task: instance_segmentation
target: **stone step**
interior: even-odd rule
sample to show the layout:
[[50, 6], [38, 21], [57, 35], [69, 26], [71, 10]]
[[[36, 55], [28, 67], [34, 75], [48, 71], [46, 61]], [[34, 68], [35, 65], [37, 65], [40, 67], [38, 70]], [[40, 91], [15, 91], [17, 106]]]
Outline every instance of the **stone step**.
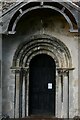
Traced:
[[20, 118], [10, 118], [10, 120], [64, 120], [60, 118], [50, 117], [39, 117], [35, 116], [37, 117], [32, 117]]

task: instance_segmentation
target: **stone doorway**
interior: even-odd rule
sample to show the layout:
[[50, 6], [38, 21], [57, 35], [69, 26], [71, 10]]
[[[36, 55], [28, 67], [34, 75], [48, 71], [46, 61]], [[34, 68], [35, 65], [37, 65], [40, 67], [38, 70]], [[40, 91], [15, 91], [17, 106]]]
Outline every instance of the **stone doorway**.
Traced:
[[54, 60], [49, 56], [45, 54], [40, 54], [33, 57], [33, 58], [30, 63], [30, 67], [29, 80], [30, 81], [29, 84], [29, 115], [38, 115], [43, 116], [43, 115], [47, 116], [48, 115], [55, 116], [55, 78], [56, 68]]
[[[15, 53], [13, 59], [12, 67], [11, 68], [14, 72], [15, 85], [14, 103], [14, 117], [17, 118], [21, 118], [29, 116], [36, 113], [38, 116], [39, 110], [37, 114], [36, 111], [36, 109], [34, 113], [33, 110], [29, 109], [33, 106], [32, 100], [31, 103], [30, 103], [30, 99], [34, 99], [29, 97], [32, 96], [33, 93], [30, 92], [30, 90], [33, 91], [30, 86], [32, 82], [30, 76], [34, 76], [34, 74], [30, 75], [31, 73], [31, 66], [32, 66], [33, 70], [35, 65], [31, 65], [33, 63], [34, 64], [34, 63], [38, 65], [36, 62], [30, 62], [35, 60], [33, 59], [37, 59], [40, 60], [41, 56], [46, 56], [45, 58], [46, 58], [45, 60], [48, 60], [48, 61], [45, 61], [48, 63], [49, 59], [52, 59], [49, 61], [53, 61], [49, 63], [53, 65], [51, 66], [54, 66], [55, 69], [54, 70], [53, 67], [49, 67], [52, 68], [53, 73], [51, 72], [49, 73], [54, 75], [49, 79], [52, 80], [55, 78], [55, 82], [49, 81], [49, 83], [53, 83], [53, 85], [55, 89], [51, 92], [52, 99], [51, 102], [49, 99], [49, 102], [52, 106], [52, 102], [53, 100], [53, 106], [51, 109], [49, 114], [59, 118], [63, 117], [64, 114], [64, 103], [67, 103], [65, 106], [66, 106], [66, 118], [69, 118], [69, 81], [70, 71], [73, 70], [72, 65], [72, 61], [70, 53], [68, 49], [65, 44], [56, 38], [48, 35], [35, 35], [34, 37], [30, 37], [29, 40], [27, 40], [24, 42], [20, 44]], [[64, 89], [66, 89], [66, 102], [63, 100], [65, 93]], [[45, 112], [45, 111], [41, 113], [47, 114], [50, 111]], [[48, 80], [46, 84], [47, 88], [48, 86]], [[39, 59], [35, 56], [40, 56]], [[45, 57], [42, 57], [42, 61], [45, 59], [43, 58]], [[36, 84], [33, 84], [32, 89], [33, 87]], [[32, 78], [34, 78], [33, 80], [34, 82], [35, 77]], [[47, 72], [49, 75], [48, 71]], [[37, 71], [36, 69], [35, 71]], [[30, 104], [31, 106], [30, 108]]]

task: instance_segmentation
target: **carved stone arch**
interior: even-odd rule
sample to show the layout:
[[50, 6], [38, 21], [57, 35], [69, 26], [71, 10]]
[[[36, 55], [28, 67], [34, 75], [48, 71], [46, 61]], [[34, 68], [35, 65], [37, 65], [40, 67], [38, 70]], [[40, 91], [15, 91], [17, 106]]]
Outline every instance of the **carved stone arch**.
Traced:
[[41, 3], [42, 2], [35, 2], [33, 5], [33, 2], [29, 2], [31, 3], [25, 3], [22, 7], [21, 5], [21, 9], [20, 7], [12, 17], [9, 23], [8, 30], [8, 32], [14, 34], [16, 31], [16, 27], [20, 19], [26, 14], [31, 11], [41, 9], [50, 9], [54, 11], [56, 11], [62, 15], [65, 19], [69, 25], [70, 29], [70, 32], [73, 32], [75, 30], [73, 22], [76, 24], [77, 27], [77, 20], [76, 22], [74, 15], [70, 12], [72, 11], [68, 11], [70, 10], [62, 4], [60, 2], [60, 5], [57, 1], [56, 4], [56, 5], [51, 3], [50, 5], [50, 2], [44, 2], [42, 6]]
[[17, 67], [15, 66], [20, 67], [26, 67], [26, 61], [28, 61], [29, 57], [33, 56], [33, 55], [37, 54], [37, 52], [41, 53], [41, 51], [46, 51], [46, 53], [51, 53], [52, 55], [52, 52], [54, 57], [55, 55], [54, 59], [55, 57], [55, 61], [56, 61], [58, 66], [56, 67], [65, 67], [67, 68], [72, 67], [72, 62], [70, 53], [68, 49], [64, 43], [54, 37], [47, 35], [43, 34], [45, 35], [36, 35], [32, 37], [30, 37], [28, 41], [30, 42], [28, 42], [26, 41], [20, 44], [14, 55], [13, 60], [12, 66]]
[[45, 54], [53, 58], [56, 64], [56, 66], [59, 66], [59, 60], [58, 59], [52, 52], [45, 49], [41, 49], [43, 50], [40, 50], [34, 53], [27, 58], [26, 63], [26, 64], [24, 65], [29, 66], [31, 60], [37, 55], [41, 54]]
[[[12, 66], [11, 68], [15, 70], [15, 93], [16, 95], [14, 96], [17, 96], [17, 92], [19, 92], [18, 97], [16, 98], [14, 98], [14, 116], [20, 117], [24, 117], [29, 116], [29, 69], [31, 60], [36, 56], [41, 54], [45, 54], [51, 57], [54, 61], [56, 66], [55, 65], [56, 73], [56, 91], [55, 93], [56, 97], [56, 101], [55, 112], [56, 110], [55, 116], [57, 117], [61, 117], [61, 115], [62, 114], [58, 113], [58, 106], [60, 103], [63, 108], [61, 101], [62, 103], [63, 101], [63, 86], [64, 74], [66, 74], [66, 78], [69, 79], [68, 73], [70, 68], [72, 71], [72, 61], [70, 53], [66, 45], [58, 39], [54, 37], [44, 34], [37, 34], [39, 35], [34, 35], [29, 37], [26, 41], [22, 42], [18, 47], [13, 57], [13, 61]], [[61, 87], [60, 92], [61, 90], [60, 98], [58, 98], [59, 90], [58, 82], [59, 82]], [[67, 107], [66, 110], [67, 117], [69, 117], [69, 107]], [[19, 91], [17, 91], [17, 81], [20, 86]], [[67, 89], [67, 93], [69, 92], [69, 86]], [[69, 100], [70, 99], [67, 99], [67, 103], [69, 104]], [[25, 99], [25, 100], [21, 97], [23, 96]], [[67, 83], [67, 87], [68, 85], [70, 83]], [[26, 104], [23, 106], [24, 102]], [[68, 98], [70, 97], [67, 94]], [[19, 109], [19, 110], [17, 109], [18, 107]], [[69, 81], [68, 79], [67, 82]], [[23, 88], [23, 92], [22, 90]], [[24, 87], [25, 86], [27, 87]]]

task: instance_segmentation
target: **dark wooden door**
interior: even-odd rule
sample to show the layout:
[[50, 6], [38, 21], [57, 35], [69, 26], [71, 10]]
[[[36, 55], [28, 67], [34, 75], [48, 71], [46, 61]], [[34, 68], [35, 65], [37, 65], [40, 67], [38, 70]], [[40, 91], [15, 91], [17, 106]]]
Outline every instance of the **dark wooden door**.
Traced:
[[40, 54], [42, 55], [38, 55], [33, 58], [30, 63], [30, 72], [29, 79], [30, 83], [29, 90], [29, 114], [32, 115], [50, 115], [55, 116], [55, 72], [56, 68], [54, 60], [49, 56], [45, 54]]

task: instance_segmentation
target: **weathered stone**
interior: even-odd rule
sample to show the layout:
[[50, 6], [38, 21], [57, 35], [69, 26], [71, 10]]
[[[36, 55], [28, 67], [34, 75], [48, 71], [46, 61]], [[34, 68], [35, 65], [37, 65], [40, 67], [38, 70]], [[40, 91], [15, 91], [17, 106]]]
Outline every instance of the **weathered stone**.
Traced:
[[[10, 116], [10, 117], [14, 117], [14, 115], [18, 117], [19, 117], [19, 92], [20, 82], [19, 84], [20, 75], [19, 73], [21, 69], [21, 67], [24, 68], [24, 77], [27, 77], [27, 82], [29, 82], [29, 65], [31, 60], [35, 55], [40, 54], [46, 54], [52, 57], [55, 61], [57, 70], [56, 71], [57, 75], [56, 76], [56, 115], [54, 116], [61, 118], [65, 118], [67, 117], [72, 118], [80, 114], [80, 106], [79, 99], [80, 101], [79, 94], [79, 84], [80, 86], [79, 79], [79, 74], [80, 76], [79, 69], [80, 71], [79, 64], [79, 57], [78, 59], [79, 53], [79, 48], [80, 48], [79, 44], [78, 33], [73, 33], [69, 32], [69, 27], [70, 27], [68, 23], [62, 15], [54, 10], [53, 10], [46, 8], [47, 9], [41, 8], [43, 9], [39, 9], [33, 10], [24, 15], [18, 22], [16, 26], [16, 34], [12, 35], [9, 34], [3, 35], [2, 51], [3, 61], [2, 65], [3, 69], [3, 77], [2, 81], [0, 81], [2, 84], [2, 90], [3, 90], [0, 94], [2, 94], [3, 99], [2, 100], [0, 96], [0, 105], [2, 108], [1, 112]], [[14, 10], [10, 12], [3, 16], [3, 22], [5, 27], [2, 27], [6, 30], [7, 30], [7, 26], [13, 15], [15, 11], [15, 8]], [[29, 100], [28, 102], [29, 95], [28, 93], [29, 89], [26, 90], [27, 97], [26, 95], [26, 103], [27, 115], [28, 115]], [[63, 103], [62, 100], [61, 95], [62, 91], [61, 74], [63, 75]], [[26, 64], [26, 61], [29, 56], [28, 62]], [[75, 7], [73, 11], [77, 11]], [[16, 84], [16, 94], [15, 91], [15, 86]], [[77, 26], [74, 22], [75, 26], [77, 29]], [[69, 77], [67, 73], [67, 72], [69, 71]], [[28, 87], [29, 83], [27, 83], [27, 89]], [[15, 100], [16, 102], [17, 105], [15, 105]], [[17, 80], [15, 84], [15, 80], [15, 79]], [[64, 12], [64, 9], [61, 10]], [[17, 6], [16, 11], [18, 8]], [[7, 5], [6, 2], [5, 5]], [[7, 31], [10, 32], [12, 31]], [[44, 43], [45, 40], [45, 45]], [[13, 68], [13, 73], [12, 71]]]

